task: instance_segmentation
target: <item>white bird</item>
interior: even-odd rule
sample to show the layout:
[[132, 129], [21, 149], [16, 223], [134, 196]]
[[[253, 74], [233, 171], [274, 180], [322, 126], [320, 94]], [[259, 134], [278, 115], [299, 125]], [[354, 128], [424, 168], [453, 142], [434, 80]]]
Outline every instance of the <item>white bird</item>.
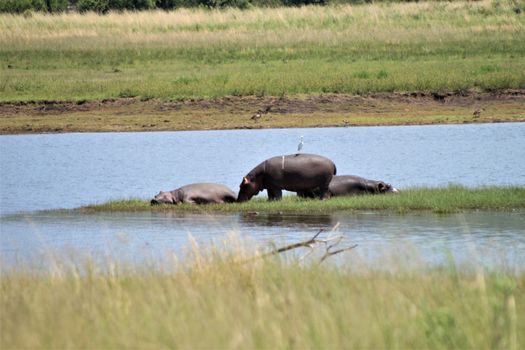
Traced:
[[302, 149], [304, 145], [303, 138], [303, 136], [300, 136], [300, 143], [298, 144], [297, 151], [298, 153], [301, 152]]

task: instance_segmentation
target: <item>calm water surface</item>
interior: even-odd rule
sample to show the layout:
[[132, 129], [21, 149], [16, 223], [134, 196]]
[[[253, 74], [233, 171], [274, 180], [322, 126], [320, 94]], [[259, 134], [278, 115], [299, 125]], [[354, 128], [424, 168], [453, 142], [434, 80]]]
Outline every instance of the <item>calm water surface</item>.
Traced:
[[336, 163], [338, 174], [353, 174], [386, 181], [401, 189], [410, 186], [439, 186], [454, 183], [470, 186], [487, 185], [525, 184], [525, 123], [503, 124], [418, 126], [262, 130], [135, 133], [103, 133], [0, 136], [1, 196], [1, 214], [57, 208], [71, 208], [117, 198], [141, 197], [150, 198], [160, 190], [170, 190], [191, 182], [220, 182], [236, 190], [243, 176], [263, 160], [276, 155], [295, 153], [300, 135], [304, 135], [304, 152], [326, 155]]
[[462, 257], [464, 253], [494, 248], [511, 266], [524, 255], [524, 213], [472, 213], [461, 215], [436, 216], [432, 215], [340, 214], [310, 217], [219, 215], [210, 216], [170, 215], [154, 213], [78, 215], [36, 212], [43, 209], [74, 208], [82, 205], [129, 197], [150, 198], [160, 190], [169, 190], [193, 182], [220, 182], [237, 191], [242, 176], [263, 160], [272, 156], [295, 152], [300, 135], [304, 135], [305, 152], [325, 155], [336, 162], [339, 174], [353, 174], [386, 181], [401, 189], [414, 186], [440, 186], [454, 183], [468, 186], [489, 185], [525, 185], [525, 123], [506, 124], [418, 126], [187, 132], [127, 133], [104, 133], [0, 136], [1, 191], [0, 196], [0, 251], [3, 260], [12, 263], [29, 256], [55, 249], [77, 250], [93, 254], [115, 253], [124, 259], [141, 259], [143, 255], [171, 251], [180, 252], [187, 244], [188, 232], [199, 239], [208, 240], [232, 232], [264, 242], [270, 240], [287, 241], [305, 238], [321, 227], [326, 228], [341, 221], [340, 231], [352, 241], [359, 244], [360, 254], [367, 256], [380, 245], [392, 248], [400, 241], [415, 246], [422, 252], [426, 261], [433, 262], [446, 260], [445, 250], [451, 250], [455, 256]]
[[339, 222], [337, 233], [346, 237], [342, 245], [359, 244], [350, 254], [368, 265], [374, 265], [375, 258], [414, 252], [421, 262], [428, 264], [441, 264], [451, 259], [457, 264], [474, 263], [490, 267], [499, 266], [521, 271], [525, 265], [525, 212], [490, 213], [476, 212], [449, 215], [419, 214], [399, 215], [384, 213], [338, 213], [327, 215], [245, 214], [218, 214], [210, 215], [163, 213], [147, 213], [92, 214], [42, 213], [3, 217], [2, 253], [4, 265], [11, 266], [36, 260], [38, 265], [45, 261], [47, 253], [72, 254], [78, 257], [86, 256], [102, 258], [107, 257], [126, 262], [139, 263], [172, 253], [182, 257], [187, 251], [192, 236], [199, 244], [219, 243], [229, 235], [253, 241], [260, 247], [268, 247], [269, 241], [278, 245], [310, 239], [320, 228], [328, 231]]

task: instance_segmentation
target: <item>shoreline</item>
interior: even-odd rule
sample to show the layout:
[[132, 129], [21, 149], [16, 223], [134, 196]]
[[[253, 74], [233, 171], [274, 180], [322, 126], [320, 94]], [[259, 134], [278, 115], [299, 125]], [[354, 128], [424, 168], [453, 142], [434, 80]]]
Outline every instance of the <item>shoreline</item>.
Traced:
[[482, 92], [471, 90], [439, 93], [417, 92], [375, 93], [365, 95], [335, 94], [320, 94], [273, 96], [229, 96], [211, 99], [190, 99], [175, 101], [157, 99], [123, 98], [96, 100], [62, 101], [22, 101], [0, 102], [0, 135], [88, 132], [130, 132], [256, 129], [375, 126], [457, 124], [514, 122], [525, 122], [525, 89], [505, 89]]

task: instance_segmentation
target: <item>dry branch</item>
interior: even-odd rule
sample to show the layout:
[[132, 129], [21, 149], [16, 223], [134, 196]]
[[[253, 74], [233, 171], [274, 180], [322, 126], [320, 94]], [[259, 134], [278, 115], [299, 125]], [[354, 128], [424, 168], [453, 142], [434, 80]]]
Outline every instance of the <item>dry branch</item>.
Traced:
[[[300, 260], [311, 254], [316, 246], [323, 244], [325, 245], [325, 252], [318, 263], [321, 263], [329, 257], [355, 248], [357, 244], [335, 250], [331, 250], [343, 241], [343, 235], [338, 235], [334, 237], [329, 236], [325, 239], [319, 239], [319, 237], [324, 231], [324, 229], [320, 229], [312, 238], [301, 242], [293, 243], [253, 257], [243, 262], [250, 262], [255, 260], [272, 256], [291, 250], [299, 248], [310, 248], [309, 252], [301, 257]], [[339, 227], [340, 223], [338, 222], [331, 230], [330, 232], [334, 232]], [[329, 245], [328, 245], [329, 242], [335, 242]]]

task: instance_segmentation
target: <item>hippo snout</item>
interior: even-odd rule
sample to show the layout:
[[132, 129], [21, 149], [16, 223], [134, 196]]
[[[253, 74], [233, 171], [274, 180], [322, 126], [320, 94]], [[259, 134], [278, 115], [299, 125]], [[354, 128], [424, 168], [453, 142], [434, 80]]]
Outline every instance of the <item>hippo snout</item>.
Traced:
[[158, 205], [159, 203], [156, 199], [152, 199], [150, 202], [151, 205]]

